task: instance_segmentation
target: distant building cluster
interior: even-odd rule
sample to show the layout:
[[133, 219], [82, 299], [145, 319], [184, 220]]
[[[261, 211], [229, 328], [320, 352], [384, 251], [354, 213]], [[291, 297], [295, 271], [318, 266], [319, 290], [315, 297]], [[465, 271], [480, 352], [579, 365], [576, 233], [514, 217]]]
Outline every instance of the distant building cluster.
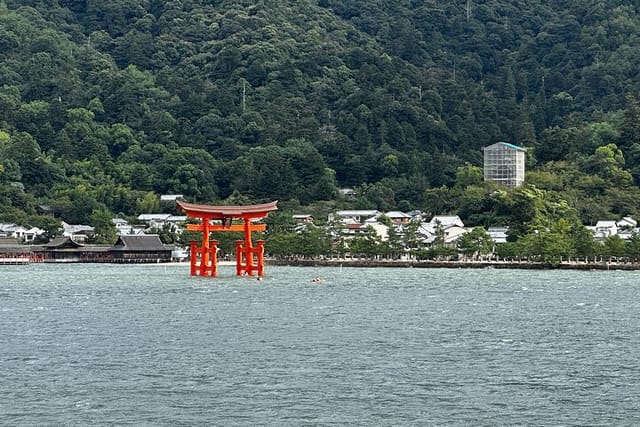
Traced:
[[37, 237], [45, 234], [45, 230], [36, 227], [32, 227], [26, 228], [22, 226], [12, 223], [0, 223], [0, 238], [9, 238], [18, 240], [26, 243], [33, 242]]
[[616, 221], [612, 220], [598, 220], [595, 226], [587, 226], [586, 228], [591, 231], [595, 239], [599, 241], [603, 241], [612, 236], [617, 236], [623, 240], [628, 240], [634, 235], [640, 233], [640, 229], [638, 227], [637, 221], [630, 216], [626, 216], [621, 219]]
[[[373, 230], [382, 241], [387, 241], [391, 227], [397, 235], [404, 236], [412, 223], [420, 245], [427, 247], [435, 243], [437, 239], [441, 239], [441, 244], [451, 248], [455, 248], [459, 239], [465, 234], [472, 231], [474, 227], [467, 227], [459, 216], [453, 215], [436, 215], [427, 220], [422, 212], [414, 211], [406, 213], [398, 211], [381, 212], [377, 210], [340, 210], [329, 215], [328, 222], [334, 225], [338, 225], [341, 235], [347, 238], [365, 234]], [[617, 236], [623, 240], [627, 240], [633, 236], [640, 233], [637, 222], [630, 215], [618, 220], [600, 220], [593, 226], [586, 226], [596, 241], [601, 242], [612, 236]], [[504, 225], [489, 227], [486, 231], [494, 244], [506, 243], [509, 227]], [[300, 214], [293, 217], [299, 222], [295, 230], [300, 231], [313, 222], [313, 216]]]
[[[383, 242], [388, 239], [390, 227], [398, 234], [402, 236], [408, 231], [411, 223], [414, 227], [416, 236], [420, 244], [427, 247], [435, 243], [437, 239], [441, 239], [441, 243], [445, 246], [455, 248], [459, 238], [471, 231], [474, 227], [466, 227], [459, 216], [441, 215], [436, 215], [427, 220], [422, 212], [418, 211], [405, 212], [397, 211], [382, 212], [375, 210], [340, 210], [328, 216], [329, 223], [340, 225], [342, 236], [352, 237], [366, 233], [373, 229]], [[486, 231], [494, 243], [502, 243], [506, 242], [508, 227], [491, 227]]]
[[[70, 224], [62, 221], [54, 239], [48, 241], [45, 230], [34, 227], [27, 228], [16, 224], [0, 224], [0, 264], [18, 260], [52, 262], [105, 262], [128, 263], [163, 262], [187, 259], [186, 251], [182, 248], [163, 244], [157, 233], [163, 231], [179, 234], [184, 230], [187, 217], [161, 213], [139, 215], [135, 224], [121, 218], [113, 218], [111, 222], [114, 226], [118, 237], [114, 244], [100, 244], [90, 243], [96, 234], [95, 227], [81, 224]], [[161, 196], [161, 201], [173, 203], [183, 197], [180, 195]]]
[[[20, 251], [20, 246], [39, 244], [43, 249], [44, 257], [63, 257], [64, 253], [80, 254], [91, 252], [93, 258], [101, 251], [116, 260], [130, 248], [133, 252], [145, 251], [155, 259], [183, 259], [188, 256], [182, 248], [162, 247], [157, 233], [164, 232], [180, 234], [186, 230], [187, 216], [158, 213], [139, 214], [134, 224], [122, 218], [111, 219], [119, 239], [114, 245], [93, 245], [89, 243], [95, 236], [95, 228], [89, 225], [61, 223], [55, 240], [47, 243], [46, 230], [9, 223], [0, 223], [0, 254]], [[327, 219], [332, 231], [347, 239], [373, 233], [382, 241], [387, 241], [392, 233], [403, 238], [411, 231], [413, 240], [421, 247], [428, 247], [436, 243], [455, 249], [460, 238], [474, 229], [465, 225], [458, 215], [436, 215], [428, 218], [422, 211], [393, 211], [383, 212], [376, 210], [339, 210], [330, 214]], [[524, 179], [524, 149], [502, 142], [485, 147], [485, 179], [495, 180], [508, 187], [520, 186]], [[587, 226], [596, 241], [603, 242], [614, 235], [625, 241], [640, 233], [637, 221], [628, 215], [618, 220], [602, 220], [591, 226]], [[487, 232], [493, 244], [506, 243], [509, 229], [505, 226], [488, 227]], [[315, 220], [312, 215], [301, 213], [292, 216], [296, 232], [301, 232], [313, 225]], [[163, 201], [173, 202], [182, 198], [181, 194], [164, 196]], [[349, 195], [353, 190], [349, 189], [342, 194]], [[166, 250], [172, 251], [170, 257], [166, 256]], [[135, 259], [135, 254], [124, 257]]]
[[77, 242], [69, 237], [59, 236], [47, 243], [30, 245], [21, 245], [15, 241], [0, 240], [0, 264], [24, 264], [34, 262], [64, 263], [73, 262], [131, 263], [151, 263], [168, 262], [173, 259], [173, 247], [163, 244], [157, 235], [144, 235], [142, 236], [120, 236], [113, 245], [105, 244], [86, 244]]

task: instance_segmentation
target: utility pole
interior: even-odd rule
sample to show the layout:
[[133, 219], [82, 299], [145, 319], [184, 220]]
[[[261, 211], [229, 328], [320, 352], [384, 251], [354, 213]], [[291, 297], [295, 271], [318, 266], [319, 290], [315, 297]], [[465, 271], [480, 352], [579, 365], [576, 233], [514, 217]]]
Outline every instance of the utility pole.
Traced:
[[242, 94], [242, 111], [244, 114], [246, 107], [246, 81], [243, 81]]
[[453, 62], [453, 75], [452, 77], [455, 82], [456, 79], [456, 59], [454, 55]]

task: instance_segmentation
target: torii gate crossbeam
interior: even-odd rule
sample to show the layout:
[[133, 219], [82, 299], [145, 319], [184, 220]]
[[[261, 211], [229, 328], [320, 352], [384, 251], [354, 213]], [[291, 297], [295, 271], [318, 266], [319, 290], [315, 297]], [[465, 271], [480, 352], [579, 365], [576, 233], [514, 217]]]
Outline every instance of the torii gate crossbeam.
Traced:
[[[191, 275], [208, 276], [217, 277], [217, 240], [209, 240], [210, 232], [229, 231], [243, 232], [244, 240], [236, 240], [236, 275], [251, 275], [255, 273], [259, 276], [264, 276], [264, 241], [256, 241], [257, 247], [252, 246], [251, 233], [255, 231], [266, 231], [266, 225], [252, 222], [265, 218], [269, 212], [277, 210], [277, 201], [258, 205], [240, 206], [217, 206], [193, 204], [180, 201], [176, 201], [179, 208], [190, 218], [200, 218], [201, 224], [188, 224], [188, 231], [202, 231], [202, 241], [201, 246], [197, 247], [197, 242], [191, 242], [190, 251], [190, 257]], [[234, 224], [232, 220], [243, 220], [242, 224]]]

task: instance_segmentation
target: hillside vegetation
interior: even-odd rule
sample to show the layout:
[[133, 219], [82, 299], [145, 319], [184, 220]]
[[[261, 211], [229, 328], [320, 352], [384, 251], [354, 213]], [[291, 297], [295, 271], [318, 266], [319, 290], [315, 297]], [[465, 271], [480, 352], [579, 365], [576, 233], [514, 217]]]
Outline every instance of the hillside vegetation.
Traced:
[[[206, 203], [242, 203], [278, 199], [284, 207], [322, 211], [335, 206], [459, 213], [468, 225], [514, 224], [525, 234], [543, 216], [547, 222], [561, 218], [581, 223], [639, 213], [640, 184], [640, 6], [619, 0], [560, 1], [482, 0], [317, 0], [236, 0], [5, 0], [0, 2], [0, 220], [52, 226], [51, 216], [37, 209], [49, 205], [53, 214], [73, 223], [107, 224], [112, 215], [129, 216], [158, 209], [157, 193], [182, 193], [191, 201]], [[481, 182], [482, 146], [504, 140], [528, 148], [528, 186], [511, 193]], [[358, 196], [352, 201], [340, 199], [337, 188], [356, 187]]]

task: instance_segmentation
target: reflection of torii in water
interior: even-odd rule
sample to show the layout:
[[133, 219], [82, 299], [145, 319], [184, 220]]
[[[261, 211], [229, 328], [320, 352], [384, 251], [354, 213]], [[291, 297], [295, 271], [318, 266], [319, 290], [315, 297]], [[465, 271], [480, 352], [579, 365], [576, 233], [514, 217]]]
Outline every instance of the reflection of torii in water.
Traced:
[[[244, 240], [236, 240], [236, 273], [240, 276], [245, 274], [252, 275], [256, 272], [259, 277], [264, 276], [264, 241], [257, 241], [257, 247], [253, 247], [251, 236], [251, 231], [266, 231], [266, 225], [252, 222], [265, 218], [269, 212], [277, 210], [277, 201], [258, 205], [240, 206], [222, 206], [200, 205], [176, 201], [179, 208], [190, 218], [197, 218], [201, 219], [201, 224], [188, 224], [188, 231], [202, 231], [202, 245], [197, 248], [197, 242], [191, 242], [190, 252], [191, 260], [191, 275], [212, 276], [217, 276], [217, 240], [209, 240], [209, 233], [220, 231], [244, 232]], [[233, 219], [242, 220], [243, 224], [233, 223]]]

